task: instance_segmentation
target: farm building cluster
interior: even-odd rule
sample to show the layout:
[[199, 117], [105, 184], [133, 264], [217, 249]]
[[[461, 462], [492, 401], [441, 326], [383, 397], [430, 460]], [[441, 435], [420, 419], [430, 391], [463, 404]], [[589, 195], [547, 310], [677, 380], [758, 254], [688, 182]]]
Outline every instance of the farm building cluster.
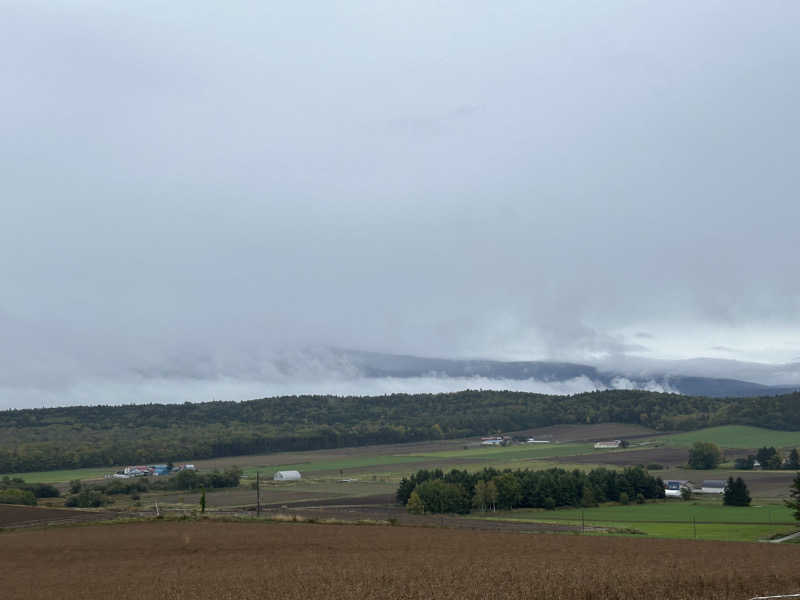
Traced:
[[[482, 437], [480, 443], [481, 446], [507, 446], [516, 442], [511, 436], [505, 435], [498, 435], [496, 436]], [[530, 437], [523, 441], [529, 444], [541, 444], [550, 443], [550, 440], [537, 439], [533, 437]]]
[[186, 470], [196, 470], [195, 464], [182, 464], [174, 465], [160, 464], [158, 465], [143, 465], [127, 466], [123, 469], [109, 476], [118, 479], [125, 479], [137, 477], [158, 476], [162, 476]]
[[666, 497], [681, 497], [684, 489], [694, 494], [723, 494], [727, 483], [723, 480], [704, 480], [700, 485], [694, 484], [690, 481], [686, 480], [667, 480], [664, 482], [665, 488], [665, 493]]

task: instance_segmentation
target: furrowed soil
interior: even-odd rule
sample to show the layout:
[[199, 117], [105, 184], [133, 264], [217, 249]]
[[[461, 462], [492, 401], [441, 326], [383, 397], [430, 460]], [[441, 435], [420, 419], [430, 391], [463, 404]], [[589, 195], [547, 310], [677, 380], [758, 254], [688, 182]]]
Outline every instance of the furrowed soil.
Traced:
[[87, 521], [106, 520], [115, 516], [107, 512], [94, 512], [78, 510], [44, 508], [27, 506], [0, 504], [0, 528], [34, 527]]
[[142, 599], [242, 599], [280, 598], [304, 600], [349, 598], [470, 599], [548, 598], [556, 600], [653, 598], [727, 600], [800, 591], [800, 547], [793, 545], [752, 544], [477, 532], [430, 528], [263, 523], [183, 522], [152, 522], [3, 533], [0, 545], [0, 586], [4, 599]]

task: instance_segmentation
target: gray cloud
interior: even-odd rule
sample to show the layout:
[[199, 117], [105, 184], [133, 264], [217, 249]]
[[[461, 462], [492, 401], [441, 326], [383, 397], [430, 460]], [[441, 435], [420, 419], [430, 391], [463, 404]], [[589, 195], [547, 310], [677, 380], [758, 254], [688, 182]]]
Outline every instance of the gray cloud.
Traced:
[[4, 5], [0, 97], [0, 155], [3, 217], [0, 223], [0, 392], [12, 406], [23, 390], [60, 389], [96, 378], [119, 381], [144, 375], [206, 381], [236, 376], [264, 382], [274, 377], [274, 358], [304, 347], [325, 345], [437, 355], [625, 362], [630, 355], [684, 358], [735, 346], [743, 359], [781, 363], [796, 355], [800, 301], [797, 254], [799, 89], [791, 75], [800, 68], [799, 7], [672, 3], [665, 5], [514, 3], [504, 5], [337, 3], [296, 6], [246, 2], [233, 6], [202, 2], [111, 4], [85, 1], [59, 5], [13, 2]]

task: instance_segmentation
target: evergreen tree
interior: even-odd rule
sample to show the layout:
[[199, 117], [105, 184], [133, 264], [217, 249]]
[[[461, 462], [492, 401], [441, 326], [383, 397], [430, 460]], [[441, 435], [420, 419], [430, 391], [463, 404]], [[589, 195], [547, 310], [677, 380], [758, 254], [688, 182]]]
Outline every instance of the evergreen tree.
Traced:
[[730, 506], [749, 506], [751, 501], [750, 495], [746, 485], [742, 479], [738, 476], [734, 481], [733, 477], [730, 477], [725, 488], [723, 498], [723, 504]]
[[798, 472], [793, 481], [790, 491], [790, 499], [784, 501], [787, 507], [794, 511], [794, 518], [800, 521], [800, 472]]
[[782, 458], [779, 452], [773, 447], [763, 447], [758, 450], [756, 454], [756, 459], [759, 462], [762, 469], [773, 470], [780, 469], [782, 462]]

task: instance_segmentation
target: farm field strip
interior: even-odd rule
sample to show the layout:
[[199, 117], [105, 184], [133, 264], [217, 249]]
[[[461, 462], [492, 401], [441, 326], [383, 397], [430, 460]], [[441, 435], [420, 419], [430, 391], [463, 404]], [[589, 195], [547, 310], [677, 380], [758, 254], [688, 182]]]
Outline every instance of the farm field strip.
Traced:
[[773, 524], [757, 523], [752, 524], [708, 522], [671, 522], [616, 520], [573, 520], [553, 519], [531, 520], [527, 519], [486, 517], [482, 520], [519, 523], [563, 524], [586, 529], [585, 534], [604, 535], [616, 533], [624, 535], [644, 535], [656, 538], [687, 539], [739, 542], [757, 542], [777, 536], [792, 533], [797, 530], [796, 525], [777, 523]]
[[633, 529], [654, 537], [691, 538], [728, 541], [756, 541], [776, 535], [796, 531], [800, 528], [789, 509], [779, 504], [745, 507], [728, 507], [715, 503], [688, 503], [677, 501], [624, 506], [612, 505], [581, 509], [561, 509], [554, 511], [523, 509], [489, 514], [473, 515], [469, 518], [518, 522], [560, 523], [595, 528]]
[[773, 446], [777, 448], [800, 447], [800, 431], [781, 431], [749, 426], [730, 425], [709, 428], [660, 436], [647, 440], [659, 444], [674, 447], [687, 448], [697, 441], [714, 443], [723, 448], [738, 449], [753, 449], [766, 446]]
[[698, 521], [726, 523], [771, 523], [782, 521], [790, 523], [794, 522], [791, 510], [780, 504], [770, 504], [746, 507], [723, 506], [720, 500], [716, 502], [685, 502], [679, 500], [656, 502], [624, 506], [620, 505], [611, 505], [581, 509], [560, 509], [552, 511], [529, 509], [516, 509], [515, 516], [545, 516], [549, 518], [572, 519], [580, 519], [582, 514], [585, 518], [601, 520], [651, 521], [668, 522], [687, 521], [693, 518]]
[[724, 600], [793, 592], [800, 587], [797, 545], [750, 544], [568, 535], [543, 535], [409, 527], [325, 525], [253, 522], [246, 523], [153, 521], [118, 525], [4, 533], [0, 547], [0, 588], [7, 600], [61, 597], [136, 599], [145, 597], [209, 599], [227, 597], [245, 600], [268, 597], [309, 600], [339, 598], [471, 599], [598, 598], [613, 600], [642, 597]]

